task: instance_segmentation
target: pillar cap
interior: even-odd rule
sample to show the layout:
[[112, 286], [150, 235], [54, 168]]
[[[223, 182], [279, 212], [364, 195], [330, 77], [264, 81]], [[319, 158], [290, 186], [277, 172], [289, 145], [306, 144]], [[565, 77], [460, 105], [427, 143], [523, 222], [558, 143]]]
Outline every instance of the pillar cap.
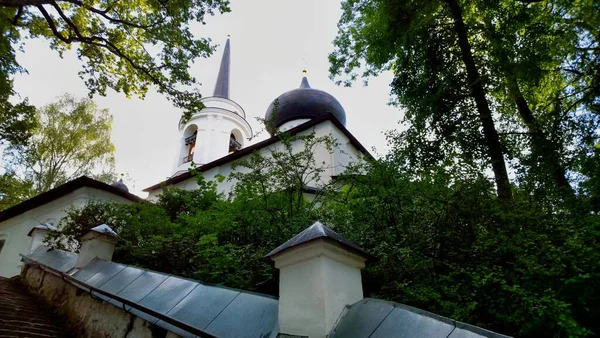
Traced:
[[[81, 241], [98, 238], [105, 241], [112, 242], [116, 243], [118, 239], [118, 235], [106, 224], [102, 224], [93, 228], [81, 237]], [[102, 235], [104, 236], [97, 236]]]
[[295, 236], [266, 255], [265, 257], [273, 259], [273, 257], [282, 253], [290, 249], [306, 243], [321, 239], [345, 249], [366, 259], [366, 261], [373, 261], [377, 259], [366, 252], [337, 233], [325, 226], [320, 222], [318, 221]]
[[58, 229], [53, 225], [49, 223], [44, 223], [33, 227], [29, 232], [29, 233], [26, 235], [31, 237], [33, 232], [33, 231], [37, 230], [52, 231], [58, 231]]

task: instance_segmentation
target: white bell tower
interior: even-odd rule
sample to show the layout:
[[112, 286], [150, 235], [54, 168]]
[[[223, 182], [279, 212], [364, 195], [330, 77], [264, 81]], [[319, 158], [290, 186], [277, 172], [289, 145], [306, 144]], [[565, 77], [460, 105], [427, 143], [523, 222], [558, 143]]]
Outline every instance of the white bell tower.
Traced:
[[172, 173], [173, 176], [187, 171], [193, 161], [195, 165], [203, 165], [241, 149], [252, 135], [252, 130], [245, 118], [245, 113], [241, 106], [229, 99], [230, 51], [230, 40], [227, 38], [213, 96], [201, 98], [205, 108], [193, 114], [187, 122], [178, 124], [181, 137]]

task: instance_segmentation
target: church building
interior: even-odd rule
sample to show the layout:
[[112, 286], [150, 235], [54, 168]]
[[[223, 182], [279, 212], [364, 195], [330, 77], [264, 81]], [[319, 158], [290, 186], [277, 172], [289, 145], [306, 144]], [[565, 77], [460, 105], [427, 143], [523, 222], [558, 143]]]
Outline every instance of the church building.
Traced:
[[[230, 76], [231, 44], [229, 38], [225, 45], [213, 95], [202, 98], [205, 108], [195, 113], [187, 121], [179, 120], [178, 127], [180, 138], [173, 162], [172, 170], [168, 178], [145, 189], [149, 200], [156, 200], [166, 186], [191, 190], [197, 188], [197, 179], [188, 171], [193, 164], [206, 181], [215, 181], [219, 192], [229, 195], [235, 185], [235, 180], [215, 180], [216, 176], [229, 177], [233, 170], [232, 165], [238, 160], [244, 159], [256, 152], [268, 157], [271, 151], [282, 148], [279, 134], [302, 135], [314, 133], [316, 137], [329, 136], [336, 142], [332, 150], [319, 146], [314, 152], [314, 160], [325, 169], [317, 180], [309, 181], [304, 194], [308, 197], [336, 176], [341, 174], [349, 163], [370, 155], [366, 148], [345, 128], [346, 113], [336, 98], [325, 92], [311, 87], [306, 76], [301, 79], [299, 88], [290, 90], [277, 97], [266, 110], [265, 119], [270, 138], [250, 145], [253, 133], [244, 109], [230, 97]], [[46, 224], [57, 225], [70, 207], [81, 207], [91, 200], [112, 201], [122, 203], [131, 203], [140, 199], [131, 193], [122, 181], [108, 185], [86, 177], [81, 177], [12, 207], [0, 213], [0, 277], [9, 277], [19, 274], [21, 264], [19, 254], [26, 254], [35, 249], [36, 245], [41, 243], [42, 234], [48, 230]], [[295, 143], [299, 150], [304, 148], [302, 143]]]
[[[330, 136], [336, 143], [332, 152], [323, 147], [316, 149], [314, 154], [315, 162], [323, 164], [324, 171], [318, 181], [309, 183], [308, 191], [328, 183], [331, 178], [342, 173], [348, 164], [370, 154], [360, 142], [345, 128], [346, 114], [342, 106], [335, 97], [323, 91], [311, 87], [306, 76], [301, 79], [299, 88], [288, 91], [275, 98], [267, 109], [264, 119], [267, 130], [271, 137], [261, 142], [249, 144], [253, 131], [246, 119], [246, 114], [242, 107], [230, 98], [230, 68], [231, 49], [229, 38], [225, 45], [213, 96], [202, 98], [205, 108], [193, 114], [189, 120], [179, 122], [178, 128], [181, 136], [174, 161], [171, 175], [167, 180], [160, 182], [145, 189], [151, 200], [156, 198], [165, 186], [172, 186], [184, 189], [195, 189], [196, 181], [188, 171], [192, 162], [206, 180], [213, 180], [217, 175], [227, 177], [232, 173], [232, 163], [257, 151], [268, 157], [269, 152], [282, 146], [278, 134], [285, 132], [293, 135], [315, 133], [315, 137]], [[219, 192], [228, 194], [236, 183], [232, 180], [217, 182]], [[298, 142], [298, 149], [304, 146]]]

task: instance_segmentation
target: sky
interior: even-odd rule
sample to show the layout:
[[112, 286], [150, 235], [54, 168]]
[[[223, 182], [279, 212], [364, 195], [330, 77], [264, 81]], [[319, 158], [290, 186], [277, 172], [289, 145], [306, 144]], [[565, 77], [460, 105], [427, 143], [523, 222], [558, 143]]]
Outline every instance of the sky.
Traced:
[[[219, 47], [209, 59], [197, 59], [189, 70], [202, 84], [200, 91], [203, 96], [210, 96], [213, 92], [223, 48], [228, 35], [231, 39], [231, 61], [230, 98], [242, 106], [254, 131], [263, 129], [256, 118], [263, 118], [270, 103], [281, 94], [299, 86], [305, 68], [312, 88], [321, 89], [335, 96], [345, 109], [347, 117], [346, 128], [368, 149], [376, 148], [376, 153], [386, 152], [385, 131], [398, 128], [403, 115], [399, 109], [389, 106], [391, 73], [384, 73], [370, 81], [366, 88], [359, 80], [351, 89], [335, 85], [329, 78], [327, 57], [334, 47], [332, 43], [337, 33], [337, 23], [341, 13], [340, 2], [332, 0], [231, 0], [231, 13], [215, 15], [206, 19], [206, 25], [195, 25], [194, 36], [211, 38]], [[93, 98], [100, 108], [108, 108], [114, 118], [111, 140], [115, 146], [116, 171], [127, 175], [127, 184], [132, 192], [144, 197], [143, 189], [164, 180], [171, 174], [173, 159], [177, 152], [180, 137], [177, 126], [182, 111], [176, 108], [163, 96], [153, 91], [149, 92], [143, 100], [135, 97], [128, 99], [123, 94], [110, 91], [106, 97], [97, 96]], [[56, 52], [49, 49], [47, 40], [27, 40], [23, 53], [18, 53], [17, 60], [29, 73], [15, 77], [15, 90], [23, 97], [28, 97], [32, 105], [41, 106], [53, 102], [62, 94], [67, 93], [82, 97], [87, 95], [87, 87], [77, 74], [82, 65], [74, 53], [66, 53], [61, 60]], [[250, 143], [258, 142], [267, 137], [264, 132]]]

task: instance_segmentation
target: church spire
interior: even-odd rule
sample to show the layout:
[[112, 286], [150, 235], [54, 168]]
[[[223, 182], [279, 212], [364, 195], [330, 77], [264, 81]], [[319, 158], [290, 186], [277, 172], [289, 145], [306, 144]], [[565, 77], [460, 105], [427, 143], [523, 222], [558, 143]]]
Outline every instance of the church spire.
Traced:
[[229, 98], [229, 86], [230, 64], [230, 39], [228, 38], [226, 42], [222, 58], [219, 72], [213, 96], [227, 98]]

